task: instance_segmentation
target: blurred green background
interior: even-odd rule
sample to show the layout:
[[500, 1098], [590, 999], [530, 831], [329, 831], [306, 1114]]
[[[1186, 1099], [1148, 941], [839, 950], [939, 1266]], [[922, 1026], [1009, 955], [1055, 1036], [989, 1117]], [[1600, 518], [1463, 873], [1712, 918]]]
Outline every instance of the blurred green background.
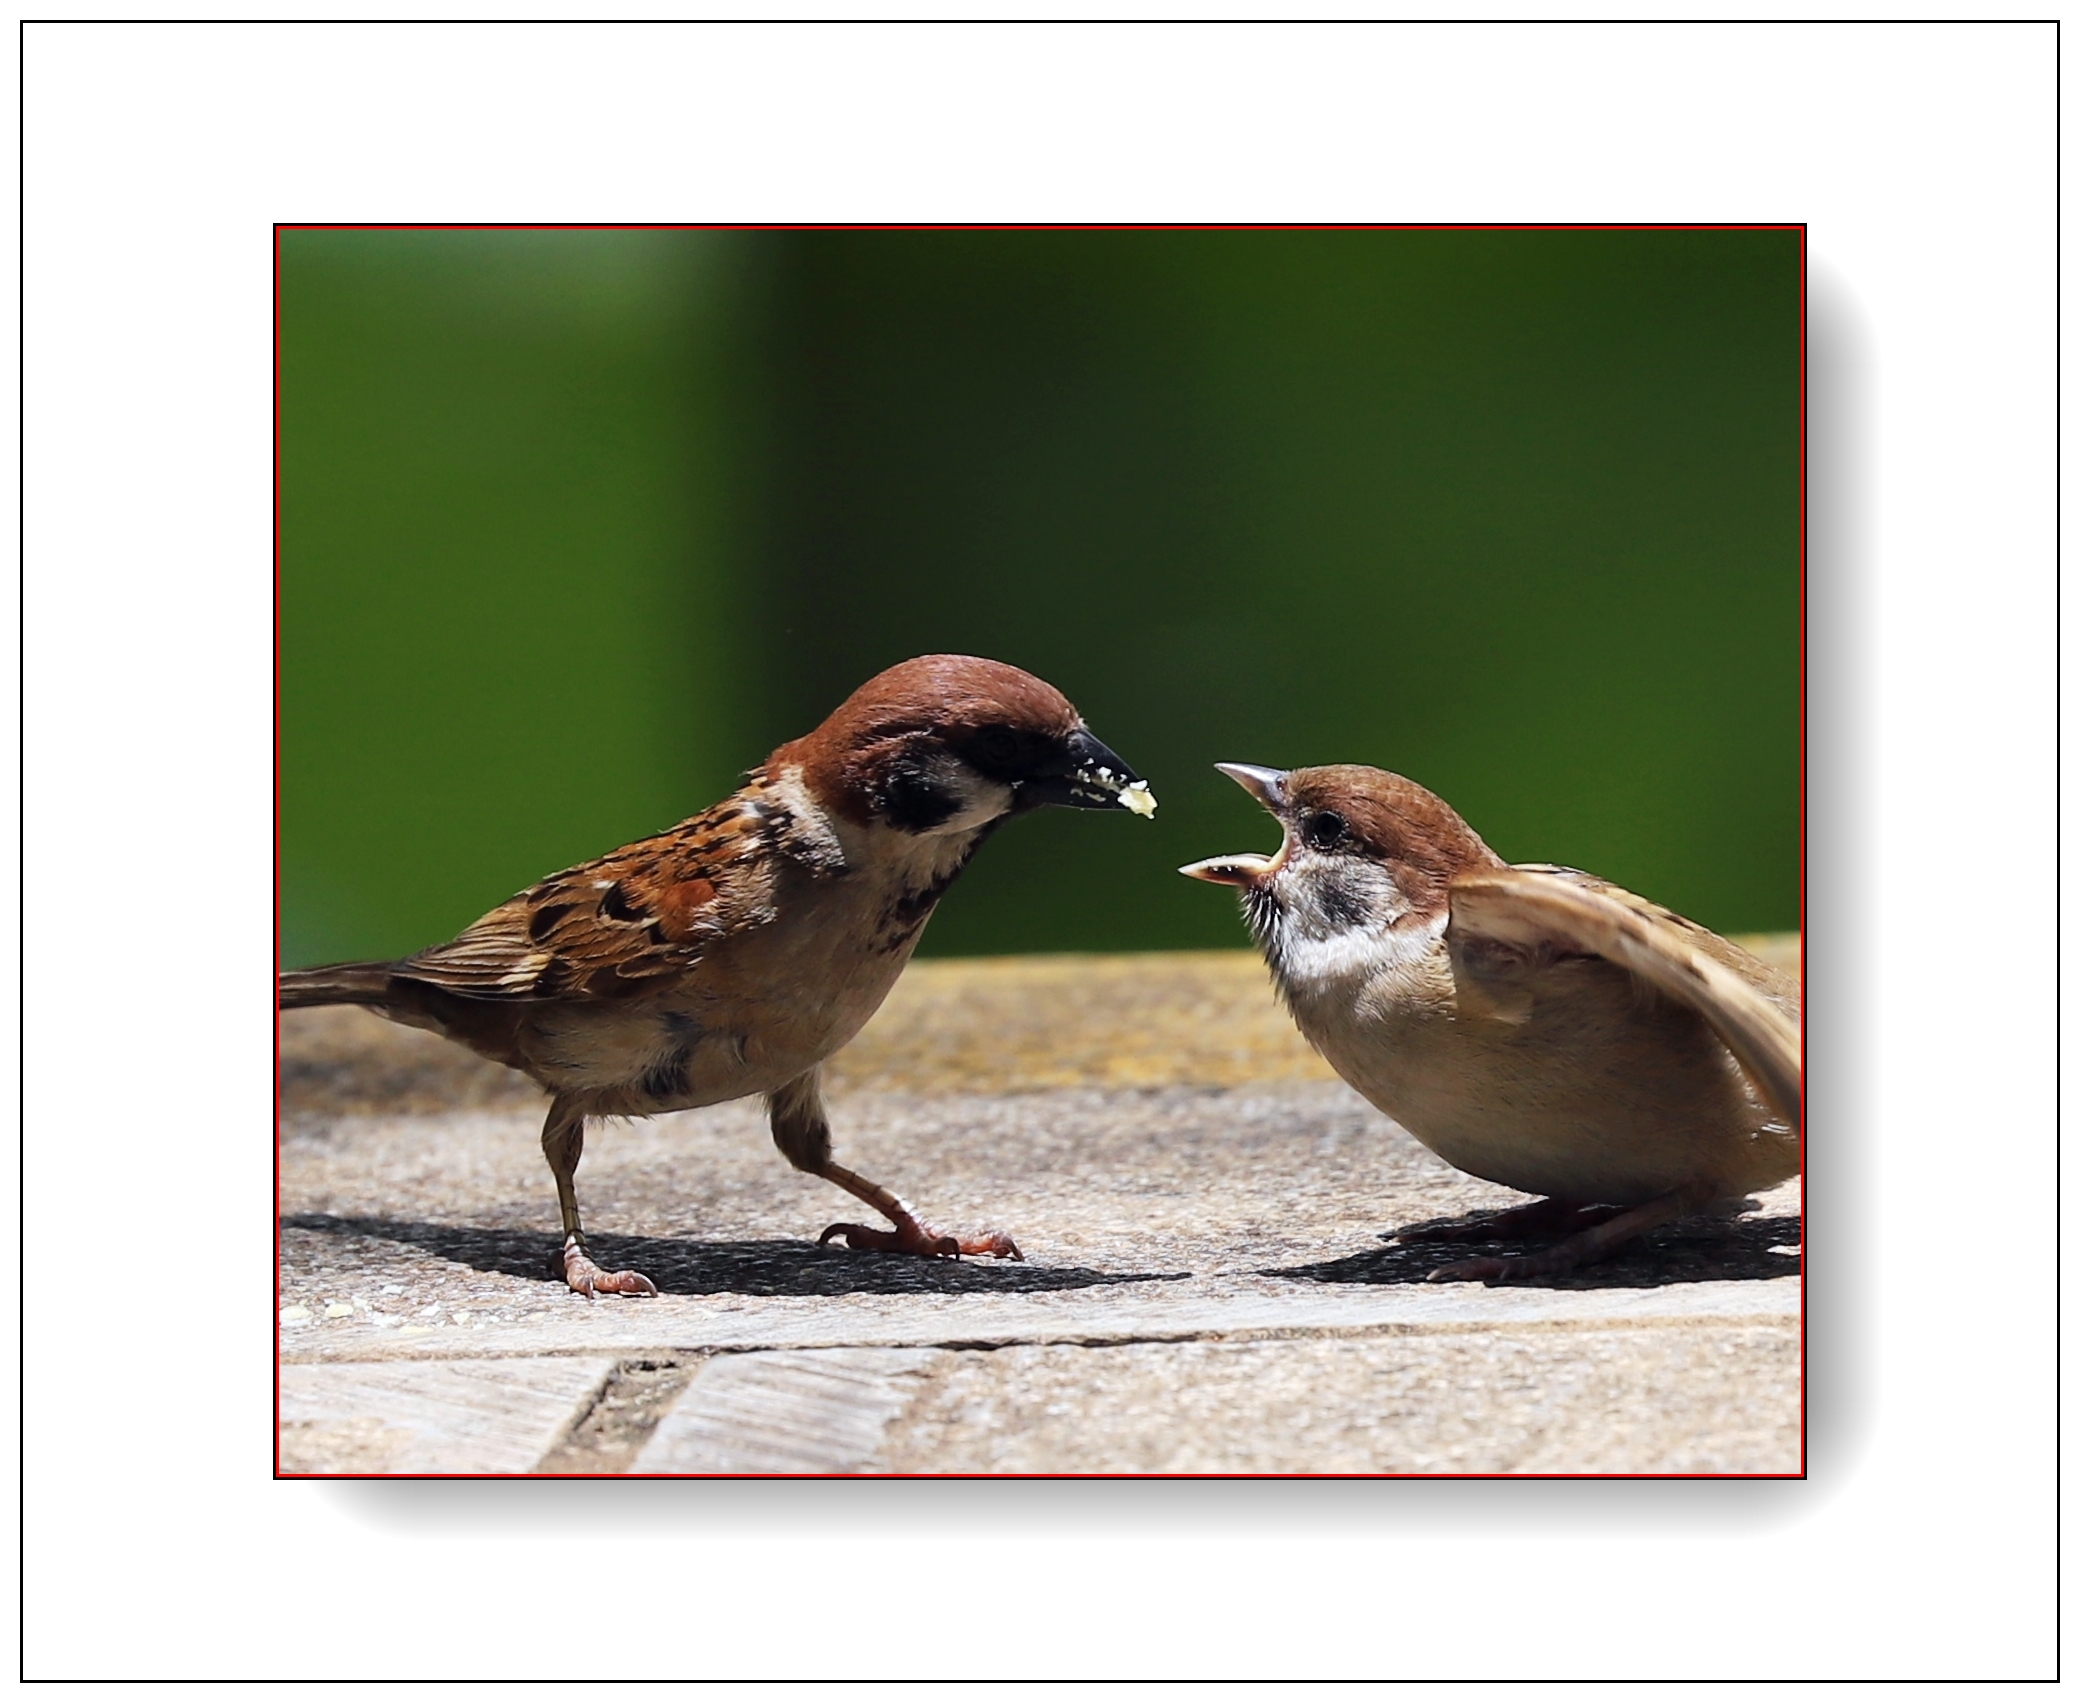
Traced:
[[1049, 810], [998, 835], [940, 908], [922, 948], [937, 953], [1244, 945], [1231, 897], [1172, 873], [1190, 858], [1275, 844], [1275, 829], [1210, 763], [1365, 761], [1405, 772], [1447, 797], [1504, 857], [1582, 865], [1730, 932], [1799, 923], [1800, 256], [1796, 231], [1606, 232], [284, 232], [280, 235], [280, 811], [283, 962], [395, 955], [447, 936], [540, 875], [688, 816], [882, 666], [935, 649], [995, 655], [1048, 677], [1155, 787], [1157, 820]]

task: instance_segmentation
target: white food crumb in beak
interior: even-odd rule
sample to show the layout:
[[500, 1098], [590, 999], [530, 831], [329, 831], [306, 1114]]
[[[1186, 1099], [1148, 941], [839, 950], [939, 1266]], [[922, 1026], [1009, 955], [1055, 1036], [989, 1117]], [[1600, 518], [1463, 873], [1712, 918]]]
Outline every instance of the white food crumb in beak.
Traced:
[[1118, 795], [1119, 802], [1125, 808], [1143, 818], [1152, 818], [1157, 808], [1157, 803], [1146, 781], [1136, 781], [1122, 789]]

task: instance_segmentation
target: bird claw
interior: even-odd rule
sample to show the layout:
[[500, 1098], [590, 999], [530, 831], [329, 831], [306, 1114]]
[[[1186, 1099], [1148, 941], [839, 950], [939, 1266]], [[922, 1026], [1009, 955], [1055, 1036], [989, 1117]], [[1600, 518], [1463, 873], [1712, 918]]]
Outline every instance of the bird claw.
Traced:
[[1537, 1233], [1568, 1234], [1608, 1221], [1626, 1209], [1618, 1206], [1572, 1202], [1558, 1199], [1547, 1199], [1455, 1224], [1412, 1225], [1391, 1233], [1390, 1240], [1398, 1244], [1499, 1241]]
[[1507, 1220], [1511, 1229], [1533, 1224], [1587, 1226], [1542, 1251], [1513, 1258], [1483, 1257], [1451, 1263], [1428, 1273], [1428, 1282], [1480, 1282], [1493, 1285], [1564, 1273], [1608, 1257], [1615, 1248], [1660, 1225], [1707, 1206], [1718, 1192], [1710, 1183], [1690, 1183], [1636, 1206], [1578, 1205], [1548, 1200], [1487, 1221], [1487, 1228], [1494, 1232]]
[[1429, 1283], [1480, 1282], [1492, 1285], [1507, 1281], [1512, 1274], [1511, 1268], [1523, 1262], [1491, 1257], [1484, 1257], [1455, 1262], [1433, 1269], [1424, 1280]]
[[1444, 1265], [1429, 1273], [1425, 1282], [1478, 1282], [1494, 1286], [1569, 1272], [1601, 1255], [1588, 1253], [1571, 1239], [1540, 1252], [1514, 1257], [1477, 1257]]
[[635, 1296], [655, 1296], [659, 1293], [655, 1285], [647, 1276], [632, 1270], [606, 1272], [589, 1258], [575, 1236], [566, 1242], [563, 1254], [564, 1275], [571, 1291], [591, 1299], [603, 1294]]
[[921, 1256], [945, 1258], [958, 1257], [961, 1251], [958, 1239], [950, 1235], [935, 1235], [914, 1224], [891, 1231], [857, 1224], [835, 1223], [826, 1228], [818, 1238], [818, 1246], [827, 1245], [835, 1238], [841, 1238], [847, 1248], [903, 1252]]
[[818, 1237], [818, 1245], [826, 1245], [840, 1236], [848, 1248], [903, 1252], [925, 1257], [956, 1258], [963, 1254], [982, 1254], [1022, 1261], [1024, 1257], [1010, 1237], [994, 1230], [966, 1239], [935, 1231], [914, 1219], [889, 1230], [849, 1223], [832, 1224]]

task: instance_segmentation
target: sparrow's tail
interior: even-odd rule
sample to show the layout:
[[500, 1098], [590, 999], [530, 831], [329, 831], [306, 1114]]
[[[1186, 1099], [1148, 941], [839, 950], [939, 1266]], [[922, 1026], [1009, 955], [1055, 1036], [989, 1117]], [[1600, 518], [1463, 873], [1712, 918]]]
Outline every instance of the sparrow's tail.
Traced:
[[346, 1004], [382, 1006], [394, 999], [393, 964], [374, 962], [343, 964], [280, 972], [278, 979], [278, 1001], [281, 1009]]

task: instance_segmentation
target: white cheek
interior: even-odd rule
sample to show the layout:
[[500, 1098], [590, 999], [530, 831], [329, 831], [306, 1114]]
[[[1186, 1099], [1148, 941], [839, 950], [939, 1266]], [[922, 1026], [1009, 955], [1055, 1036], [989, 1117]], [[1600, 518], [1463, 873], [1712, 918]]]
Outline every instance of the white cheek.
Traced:
[[926, 832], [932, 836], [971, 832], [1001, 817], [1010, 811], [1016, 797], [1011, 786], [984, 778], [950, 756], [935, 764], [932, 777], [935, 785], [962, 800], [961, 808]]

